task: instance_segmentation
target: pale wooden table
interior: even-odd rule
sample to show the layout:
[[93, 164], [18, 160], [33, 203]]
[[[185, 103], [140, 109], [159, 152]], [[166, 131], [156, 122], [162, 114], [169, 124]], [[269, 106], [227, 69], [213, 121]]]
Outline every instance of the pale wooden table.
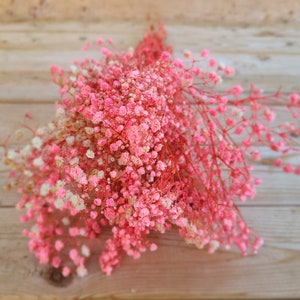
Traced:
[[[28, 1], [27, 6], [18, 5], [19, 1], [12, 2], [4, 0], [0, 5], [0, 21], [9, 21], [0, 25], [0, 138], [2, 139], [19, 127], [25, 113], [31, 111], [35, 117], [34, 124], [43, 124], [53, 116], [53, 104], [58, 98], [58, 88], [51, 83], [49, 67], [52, 63], [68, 67], [74, 58], [81, 58], [87, 54], [79, 52], [82, 44], [102, 36], [111, 36], [118, 47], [125, 49], [136, 44], [151, 21], [166, 19], [169, 37], [168, 42], [174, 45], [176, 54], [187, 48], [197, 51], [207, 47], [218, 59], [235, 66], [238, 78], [224, 82], [224, 88], [238, 82], [248, 88], [251, 81], [272, 93], [281, 85], [285, 91], [300, 91], [300, 38], [299, 1], [263, 1], [261, 8], [257, 7], [259, 1], [241, 1], [238, 7], [234, 1], [198, 1], [167, 1], [160, 4], [156, 1], [114, 1], [109, 6], [107, 1], [91, 1], [91, 6], [75, 0], [70, 8], [61, 1]], [[300, 177], [283, 174], [264, 163], [257, 165], [255, 173], [263, 179], [264, 183], [258, 190], [256, 199], [240, 206], [245, 218], [265, 238], [265, 245], [257, 256], [244, 257], [234, 252], [221, 252], [211, 255], [187, 245], [172, 231], [162, 236], [153, 237], [160, 247], [157, 252], [144, 254], [140, 260], [125, 258], [121, 267], [115, 271], [111, 277], [105, 277], [98, 269], [97, 256], [89, 264], [90, 275], [86, 278], [63, 281], [39, 266], [27, 249], [27, 239], [21, 236], [22, 227], [18, 220], [19, 214], [14, 207], [18, 200], [17, 194], [0, 192], [0, 299], [9, 299], [186, 299], [225, 298], [229, 299], [260, 298], [300, 298]], [[7, 172], [5, 167], [0, 165], [0, 186], [5, 185]], [[234, 10], [234, 15], [227, 15]]]

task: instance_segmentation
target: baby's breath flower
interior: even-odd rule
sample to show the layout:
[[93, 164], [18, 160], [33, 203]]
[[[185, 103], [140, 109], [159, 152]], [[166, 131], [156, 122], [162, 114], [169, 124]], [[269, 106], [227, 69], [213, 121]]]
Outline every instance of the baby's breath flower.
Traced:
[[94, 131], [94, 129], [90, 127], [85, 127], [85, 131], [88, 135], [92, 135]]
[[40, 191], [40, 195], [43, 196], [47, 196], [50, 191], [51, 187], [48, 183], [43, 183], [41, 186]]
[[63, 157], [58, 156], [56, 157], [55, 158], [55, 162], [57, 167], [61, 167], [62, 166], [64, 161]]
[[63, 217], [62, 219], [62, 223], [66, 226], [68, 226], [70, 224], [70, 220], [66, 217]]
[[93, 159], [95, 157], [95, 153], [91, 150], [89, 148], [86, 152], [86, 156], [91, 159]]
[[40, 167], [44, 165], [44, 161], [43, 161], [42, 157], [38, 157], [33, 160], [33, 165], [37, 167]]
[[41, 149], [42, 143], [42, 141], [40, 137], [37, 136], [33, 138], [31, 142], [32, 142], [33, 147], [37, 149]]
[[76, 74], [78, 70], [78, 69], [76, 65], [72, 65], [71, 64], [70, 69], [73, 74]]
[[64, 206], [64, 202], [63, 199], [59, 198], [55, 200], [54, 203], [55, 208], [59, 209], [63, 207]]
[[86, 268], [82, 265], [81, 265], [77, 267], [76, 271], [78, 276], [81, 277], [85, 277], [88, 273]]
[[18, 156], [18, 153], [14, 150], [10, 149], [7, 153], [7, 159], [11, 160], [15, 160]]
[[81, 247], [81, 252], [84, 256], [89, 257], [90, 255], [90, 250], [84, 243]]
[[74, 140], [75, 140], [74, 136], [68, 136], [66, 139], [67, 144], [70, 146], [72, 146], [74, 144]]
[[65, 111], [63, 107], [62, 108], [61, 106], [57, 108], [56, 111], [56, 117], [59, 118], [64, 116], [65, 115]]

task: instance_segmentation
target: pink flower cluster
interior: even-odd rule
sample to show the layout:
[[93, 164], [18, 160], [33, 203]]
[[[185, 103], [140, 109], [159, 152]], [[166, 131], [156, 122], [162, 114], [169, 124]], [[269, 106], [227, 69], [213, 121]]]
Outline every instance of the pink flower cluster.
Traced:
[[[87, 275], [86, 263], [94, 250], [93, 241], [100, 238], [104, 227], [112, 228], [99, 259], [100, 267], [108, 276], [118, 266], [124, 253], [136, 259], [149, 248], [153, 252], [158, 246], [149, 239], [150, 232], [164, 233], [175, 226], [185, 241], [212, 252], [220, 247], [229, 249], [234, 243], [245, 256], [249, 252], [256, 253], [263, 241], [247, 226], [234, 202], [236, 198], [242, 201], [255, 196], [255, 187], [261, 180], [252, 177], [250, 161], [260, 160], [260, 154], [256, 146], [264, 146], [282, 154], [299, 150], [292, 136], [300, 134], [300, 127], [291, 122], [276, 124], [274, 106], [283, 104], [295, 119], [299, 118], [300, 100], [298, 94], [293, 93], [284, 99], [280, 93], [265, 97], [261, 91], [252, 87], [248, 96], [244, 96], [242, 87], [236, 86], [224, 92], [218, 92], [216, 86], [221, 83], [222, 77], [231, 76], [234, 72], [231, 67], [220, 65], [205, 49], [196, 57], [189, 51], [184, 51], [184, 60], [175, 59], [172, 54], [172, 48], [164, 43], [166, 36], [163, 26], [149, 32], [134, 50], [119, 53], [111, 49], [111, 41], [97, 40], [103, 57], [99, 60], [89, 59], [74, 63], [68, 72], [55, 66], [51, 68], [53, 79], [60, 87], [62, 98], [56, 106], [56, 118], [46, 126], [35, 130], [31, 142], [22, 148], [5, 151], [5, 161], [12, 169], [10, 176], [22, 197], [17, 207], [26, 210], [20, 221], [35, 223], [31, 229], [23, 232], [30, 238], [29, 246], [41, 263], [50, 265], [61, 270], [64, 277], [76, 271], [79, 276]], [[278, 159], [273, 162], [285, 171], [300, 174], [300, 166], [285, 165]]]

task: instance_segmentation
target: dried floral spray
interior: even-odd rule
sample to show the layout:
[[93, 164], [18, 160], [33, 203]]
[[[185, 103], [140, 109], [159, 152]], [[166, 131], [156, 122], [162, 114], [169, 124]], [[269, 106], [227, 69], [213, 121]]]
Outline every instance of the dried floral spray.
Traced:
[[[30, 230], [25, 229], [24, 234], [29, 237], [29, 247], [41, 264], [48, 264], [60, 270], [65, 277], [75, 272], [81, 277], [87, 274], [86, 264], [92, 252], [94, 239], [103, 239], [101, 233], [105, 227], [111, 228], [111, 233], [99, 258], [100, 268], [108, 275], [119, 265], [124, 254], [137, 258], [148, 249], [154, 251], [158, 246], [149, 239], [150, 232], [164, 233], [172, 227], [178, 228], [179, 233], [187, 242], [206, 249], [211, 253], [220, 247], [229, 249], [234, 243], [245, 256], [249, 252], [255, 253], [264, 241], [248, 227], [235, 204], [236, 200], [244, 201], [255, 196], [255, 186], [260, 184], [260, 179], [252, 177], [250, 162], [260, 160], [259, 146], [264, 146], [283, 155], [299, 150], [299, 143], [291, 136], [299, 136], [300, 130], [299, 122], [300, 96], [295, 93], [284, 95], [280, 92], [267, 96], [259, 89], [251, 88], [248, 96], [244, 95], [242, 87], [238, 85], [224, 92], [219, 92], [216, 86], [222, 82], [222, 77], [232, 76], [234, 72], [231, 67], [220, 64], [205, 50], [196, 55], [184, 50], [185, 60], [173, 58], [172, 47], [165, 44], [166, 34], [163, 25], [149, 31], [133, 51], [117, 52], [110, 41], [97, 40], [102, 55], [101, 59], [86, 59], [71, 66], [70, 70], [64, 70], [55, 66], [51, 67], [53, 81], [60, 86], [61, 99], [56, 106], [56, 116], [46, 127], [31, 130], [33, 134], [30, 144], [13, 150], [5, 149], [4, 162], [11, 167], [11, 186], [16, 187], [22, 198], [16, 208], [26, 210], [20, 222], [34, 222]], [[275, 107], [285, 108], [298, 123], [288, 122], [277, 124]], [[300, 174], [300, 166], [283, 163], [282, 158], [274, 159], [274, 165], [290, 173]]]

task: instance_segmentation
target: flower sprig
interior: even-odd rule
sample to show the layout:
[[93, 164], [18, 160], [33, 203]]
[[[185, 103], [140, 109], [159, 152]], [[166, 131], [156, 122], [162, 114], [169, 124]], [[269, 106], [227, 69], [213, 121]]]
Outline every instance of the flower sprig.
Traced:
[[[102, 230], [106, 227], [111, 228], [111, 233], [99, 258], [100, 268], [108, 275], [119, 265], [124, 254], [137, 258], [148, 249], [154, 251], [158, 246], [148, 238], [151, 232], [164, 233], [172, 227], [178, 228], [179, 233], [187, 242], [206, 249], [211, 253], [220, 247], [228, 249], [235, 244], [245, 256], [249, 252], [256, 253], [263, 241], [246, 223], [235, 204], [236, 200], [244, 201], [255, 196], [256, 186], [262, 182], [251, 175], [252, 162], [260, 160], [259, 146], [264, 146], [283, 155], [300, 150], [294, 136], [300, 134], [299, 116], [300, 98], [296, 92], [286, 96], [279, 92], [265, 97], [262, 90], [251, 87], [249, 95], [245, 96], [242, 87], [237, 85], [222, 93], [216, 88], [224, 77], [234, 75], [232, 67], [220, 65], [205, 49], [198, 56], [185, 49], [184, 60], [176, 59], [173, 55], [171, 46], [165, 44], [166, 34], [164, 27], [160, 26], [155, 30], [151, 29], [133, 51], [117, 52], [112, 45], [112, 41], [99, 39], [97, 43], [102, 54], [100, 60], [88, 59], [74, 63], [68, 71], [55, 66], [51, 67], [53, 81], [60, 86], [61, 99], [56, 106], [56, 116], [46, 127], [31, 130], [33, 135], [30, 143], [23, 147], [11, 150], [5, 148], [4, 162], [11, 167], [11, 186], [15, 186], [22, 197], [16, 208], [26, 210], [20, 221], [34, 223], [30, 230], [24, 230], [24, 234], [29, 237], [29, 247], [41, 264], [49, 264], [61, 271], [64, 277], [76, 272], [80, 277], [87, 274], [86, 264], [93, 251], [93, 240], [102, 238]], [[295, 121], [276, 125], [275, 106], [285, 107]], [[300, 174], [300, 166], [285, 163], [278, 157], [273, 164], [287, 172]]]

